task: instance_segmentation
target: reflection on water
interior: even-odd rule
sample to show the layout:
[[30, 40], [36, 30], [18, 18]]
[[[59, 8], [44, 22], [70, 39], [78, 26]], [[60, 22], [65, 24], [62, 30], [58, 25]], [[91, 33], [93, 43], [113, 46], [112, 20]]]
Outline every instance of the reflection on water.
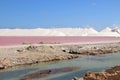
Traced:
[[65, 67], [63, 68], [58, 68], [50, 69], [42, 70], [29, 74], [26, 75], [21, 78], [20, 80], [27, 80], [39, 78], [43, 78], [47, 77], [51, 75], [63, 73], [74, 71], [80, 68], [76, 67]]
[[21, 76], [23, 73], [26, 74], [31, 71], [38, 70], [34, 68], [32, 69], [26, 69], [18, 70], [10, 71], [0, 72], [0, 79], [3, 80], [13, 80], [13, 78], [16, 78], [21, 77]]
[[[18, 67], [6, 70], [0, 71], [0, 80], [18, 80], [22, 77], [28, 74], [30, 74], [41, 70], [52, 69], [58, 68], [71, 67], [80, 67], [80, 68], [74, 71], [62, 73], [56, 74], [51, 75], [44, 78], [37, 78], [33, 80], [71, 80], [74, 76], [80, 77], [84, 75], [84, 73], [91, 70], [92, 71], [100, 71], [105, 69], [116, 65], [120, 65], [120, 61], [119, 63], [120, 58], [120, 54], [105, 54], [105, 55], [89, 56], [83, 56], [82, 58], [78, 58], [70, 60], [59, 61], [51, 62], [42, 63], [29, 66]], [[34, 79], [30, 79], [32, 80]]]

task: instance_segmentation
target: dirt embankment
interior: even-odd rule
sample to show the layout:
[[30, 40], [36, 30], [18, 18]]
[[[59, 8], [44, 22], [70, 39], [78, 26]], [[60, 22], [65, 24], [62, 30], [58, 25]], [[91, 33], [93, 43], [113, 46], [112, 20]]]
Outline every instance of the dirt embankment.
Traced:
[[72, 80], [120, 80], [120, 66], [116, 66], [109, 69], [104, 70], [106, 71], [98, 72], [88, 72], [82, 77], [84, 78], [78, 78], [76, 77]]
[[37, 63], [42, 62], [48, 61], [61, 60], [70, 59], [78, 57], [78, 55], [75, 55], [64, 52], [59, 48], [55, 46], [49, 45], [41, 45], [37, 46], [31, 45], [27, 45], [29, 46], [12, 47], [6, 47], [8, 48], [3, 47], [5, 48], [0, 48], [0, 69], [4, 69], [10, 67], [20, 65], [25, 65]]
[[83, 44], [79, 45], [79, 44], [74, 45], [70, 46], [72, 45], [67, 45], [63, 47], [62, 48], [64, 52], [67, 52], [71, 54], [75, 54], [88, 55], [93, 55], [102, 54], [115, 53], [120, 52], [120, 42], [115, 42], [117, 43], [105, 43], [91, 44]]
[[71, 59], [79, 57], [79, 55], [90, 55], [105, 54], [117, 52], [120, 52], [120, 42], [115, 42], [117, 43], [105, 43], [89, 44], [79, 44], [81, 43], [75, 44], [36, 44], [38, 45], [32, 44], [28, 45], [14, 46], [0, 47], [0, 69], [4, 69], [10, 67], [21, 65], [25, 65], [37, 63], [46, 61], [63, 60], [67, 59]]

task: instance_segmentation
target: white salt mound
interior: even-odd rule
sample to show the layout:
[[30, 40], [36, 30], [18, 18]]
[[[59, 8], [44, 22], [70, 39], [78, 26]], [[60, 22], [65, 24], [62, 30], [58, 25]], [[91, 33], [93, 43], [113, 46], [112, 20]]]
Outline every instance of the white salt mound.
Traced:
[[120, 28], [116, 28], [112, 29], [108, 27], [99, 32], [94, 29], [90, 27], [88, 28], [58, 28], [46, 29], [42, 28], [30, 29], [0, 29], [0, 36], [111, 36], [120, 37]]
[[107, 27], [101, 31], [99, 32], [111, 32], [113, 30], [111, 28]]

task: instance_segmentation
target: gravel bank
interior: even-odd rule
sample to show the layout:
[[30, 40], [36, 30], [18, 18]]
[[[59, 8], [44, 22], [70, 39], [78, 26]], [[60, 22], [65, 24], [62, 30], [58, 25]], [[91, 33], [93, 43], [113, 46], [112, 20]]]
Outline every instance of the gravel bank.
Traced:
[[110, 42], [112, 43], [103, 43], [87, 44], [89, 43], [85, 44], [79, 44], [81, 43], [70, 44], [72, 43], [68, 44], [30, 44], [26, 45], [12, 46], [6, 46], [2, 47], [1, 45], [0, 50], [0, 69], [4, 69], [10, 67], [21, 65], [25, 65], [34, 64], [36, 63], [48, 61], [61, 60], [71, 59], [79, 57], [81, 55], [91, 55], [104, 54], [120, 52], [120, 42], [112, 42], [114, 43]]

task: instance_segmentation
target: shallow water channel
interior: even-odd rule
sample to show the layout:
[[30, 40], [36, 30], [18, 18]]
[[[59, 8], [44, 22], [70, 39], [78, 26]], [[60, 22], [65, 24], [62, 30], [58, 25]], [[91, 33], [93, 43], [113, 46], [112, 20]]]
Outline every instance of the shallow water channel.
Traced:
[[[4, 70], [1, 70], [0, 73], [0, 80], [70, 80], [75, 76], [79, 77], [83, 76], [85, 72], [90, 71], [100, 71], [105, 70], [105, 69], [116, 65], [120, 65], [120, 53], [115, 53], [117, 54], [107, 54], [103, 55], [89, 56], [85, 56], [78, 58], [70, 60], [56, 61], [50, 62], [46, 62], [33, 65], [25, 66], [16, 67]], [[22, 78], [23, 76], [33, 73], [37, 72], [41, 70], [52, 69], [63, 68], [65, 67], [78, 67], [78, 68], [72, 71], [55, 74], [50, 75], [45, 77], [40, 78], [39, 76], [39, 78], [23, 79]]]

